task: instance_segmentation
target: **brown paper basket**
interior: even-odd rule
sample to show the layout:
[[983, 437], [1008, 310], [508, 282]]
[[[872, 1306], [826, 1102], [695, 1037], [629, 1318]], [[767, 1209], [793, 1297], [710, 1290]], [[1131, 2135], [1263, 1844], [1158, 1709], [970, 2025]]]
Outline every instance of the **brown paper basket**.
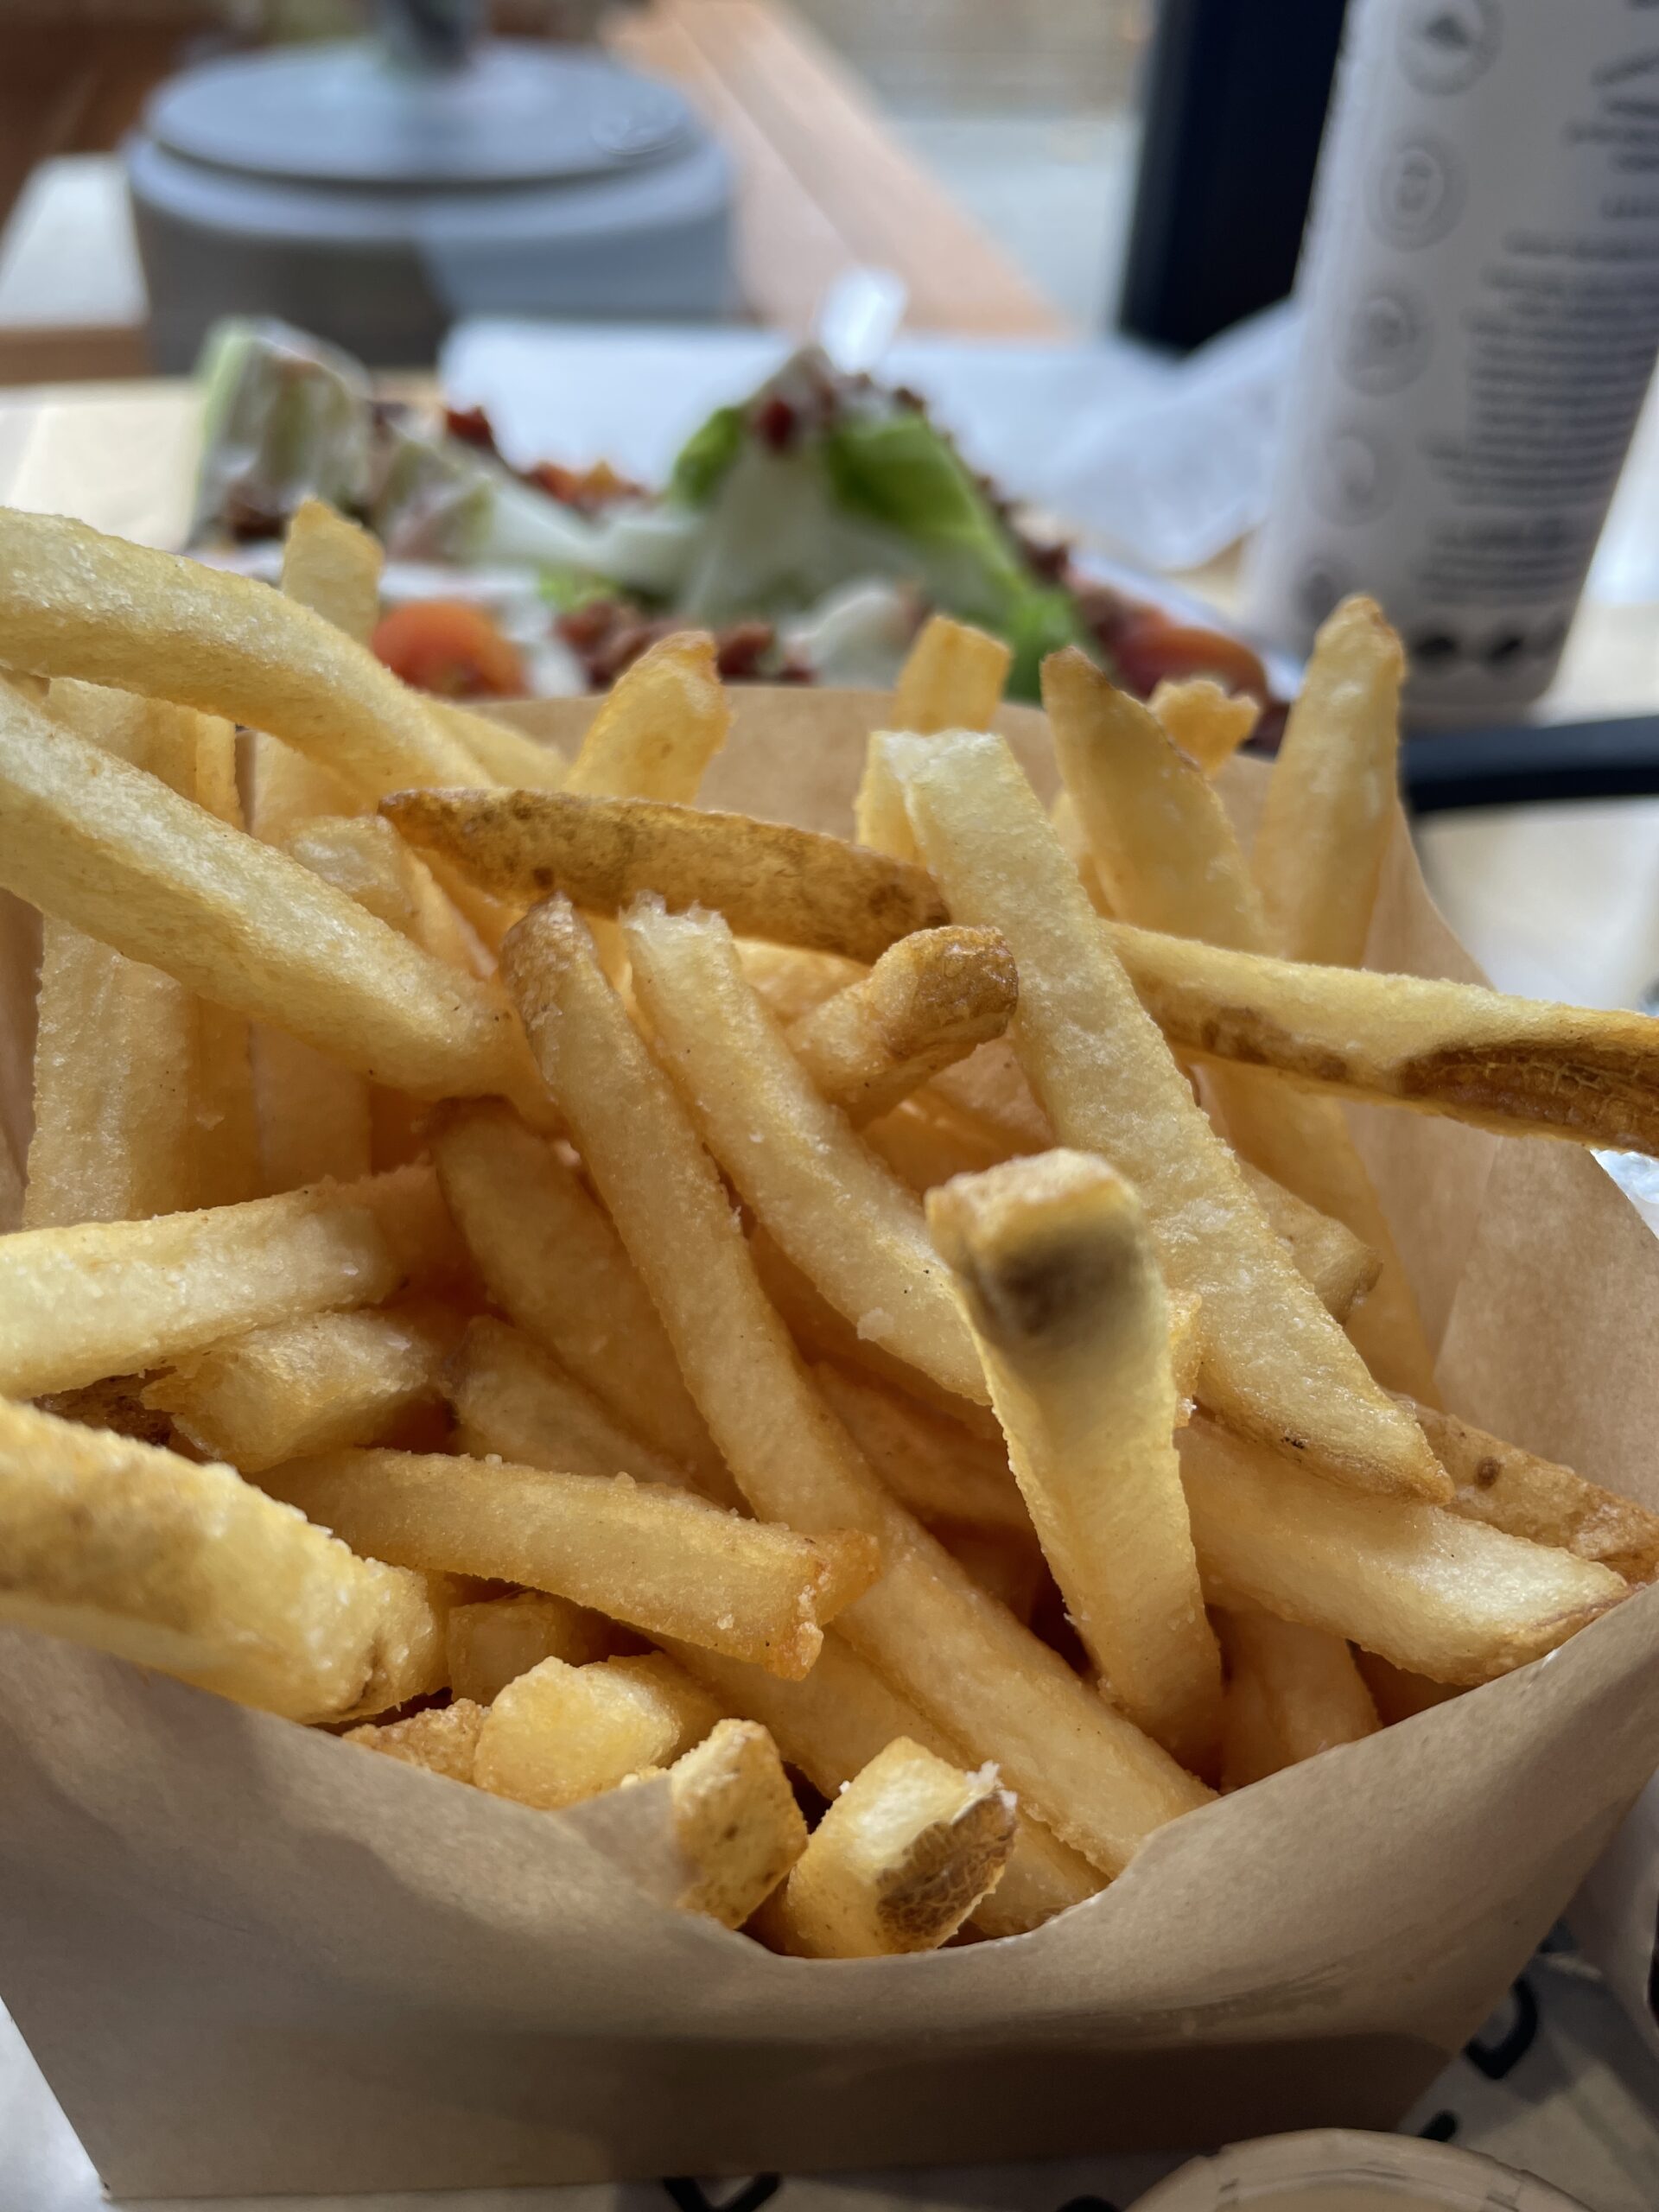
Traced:
[[[1095, 2149], [1192, 2146], [1298, 2127], [1390, 2125], [1478, 2023], [1560, 1911], [1659, 1758], [1659, 1593], [1643, 1593], [1534, 1667], [1196, 1814], [1158, 1834], [1107, 1893], [1027, 1937], [916, 1958], [830, 1964], [788, 1961], [653, 1903], [618, 1861], [649, 1856], [657, 1800], [550, 1816], [496, 1801], [112, 1661], [16, 1631], [0, 1638], [0, 1992], [111, 2190], [124, 2196], [433, 2188], [1006, 2158]], [[1405, 1113], [1357, 1116], [1435, 1336], [1448, 1402], [1474, 1419], [1659, 1507], [1659, 1248], [1592, 1159], [1569, 1145], [1508, 1143]], [[883, 717], [874, 695], [746, 693], [709, 801], [843, 828], [868, 729]], [[1389, 866], [1370, 950], [1373, 964], [1431, 974], [1473, 972], [1427, 900], [1402, 833]], [[19, 1142], [26, 1128], [29, 942], [17, 909], [0, 916], [0, 1011], [10, 1041], [0, 1123]], [[1024, 710], [1005, 725], [1041, 784], [1053, 779], [1040, 717]], [[563, 703], [517, 710], [521, 723], [568, 742], [588, 709]], [[1248, 818], [1263, 772], [1246, 763], [1230, 772], [1230, 795]]]

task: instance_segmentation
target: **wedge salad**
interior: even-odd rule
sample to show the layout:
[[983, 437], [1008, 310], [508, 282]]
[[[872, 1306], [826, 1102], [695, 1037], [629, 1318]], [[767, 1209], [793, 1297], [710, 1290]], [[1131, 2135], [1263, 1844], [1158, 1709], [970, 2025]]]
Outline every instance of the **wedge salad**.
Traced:
[[386, 548], [385, 615], [374, 640], [381, 657], [413, 683], [459, 698], [605, 688], [658, 637], [688, 622], [716, 632], [721, 674], [736, 680], [888, 685], [925, 616], [942, 610], [994, 631], [1014, 648], [1010, 696], [1033, 699], [1042, 657], [1066, 645], [1079, 645], [1128, 688], [1147, 696], [1160, 679], [1203, 674], [1272, 704], [1261, 660], [1237, 638], [1180, 620], [1090, 575], [1065, 539], [1039, 531], [970, 467], [915, 393], [836, 371], [815, 346], [800, 350], [745, 401], [718, 408], [684, 443], [664, 484], [648, 487], [601, 466], [576, 472], [550, 459], [526, 470], [510, 466], [482, 410], [412, 404], [378, 393], [367, 370], [343, 352], [278, 323], [232, 321], [218, 327], [203, 354], [204, 433], [191, 547], [204, 557], [275, 574], [286, 522], [303, 498], [318, 496], [370, 526]]

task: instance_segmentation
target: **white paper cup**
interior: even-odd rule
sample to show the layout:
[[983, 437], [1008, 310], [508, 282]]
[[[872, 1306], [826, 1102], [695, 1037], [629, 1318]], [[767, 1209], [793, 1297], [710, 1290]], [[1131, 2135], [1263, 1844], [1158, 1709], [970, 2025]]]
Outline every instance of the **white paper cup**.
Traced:
[[1470, 2152], [1441, 2145], [1378, 2133], [1331, 2130], [1281, 2136], [1232, 2146], [1182, 2169], [1138, 2202], [1134, 2212], [1587, 2212], [1587, 2209], [1548, 2185]]

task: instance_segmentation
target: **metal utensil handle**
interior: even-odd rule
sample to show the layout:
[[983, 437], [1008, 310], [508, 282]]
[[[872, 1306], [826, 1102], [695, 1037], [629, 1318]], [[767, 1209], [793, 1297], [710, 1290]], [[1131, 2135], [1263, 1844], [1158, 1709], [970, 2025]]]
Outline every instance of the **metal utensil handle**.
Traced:
[[404, 66], [429, 70], [448, 70], [461, 67], [484, 26], [484, 0], [378, 0], [381, 33], [395, 60]]

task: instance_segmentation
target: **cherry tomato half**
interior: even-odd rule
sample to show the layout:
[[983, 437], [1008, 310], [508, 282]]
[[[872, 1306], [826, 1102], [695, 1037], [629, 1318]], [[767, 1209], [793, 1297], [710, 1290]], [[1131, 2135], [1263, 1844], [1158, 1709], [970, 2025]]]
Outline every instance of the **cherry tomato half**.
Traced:
[[526, 680], [519, 652], [480, 607], [461, 600], [414, 601], [386, 614], [377, 626], [371, 641], [375, 656], [412, 687], [452, 699], [522, 696]]
[[1267, 675], [1260, 658], [1249, 646], [1236, 638], [1200, 626], [1175, 623], [1160, 613], [1147, 611], [1124, 626], [1111, 640], [1110, 652], [1123, 683], [1143, 697], [1149, 696], [1160, 680], [1210, 676], [1228, 690], [1246, 693], [1266, 703], [1271, 695]]

